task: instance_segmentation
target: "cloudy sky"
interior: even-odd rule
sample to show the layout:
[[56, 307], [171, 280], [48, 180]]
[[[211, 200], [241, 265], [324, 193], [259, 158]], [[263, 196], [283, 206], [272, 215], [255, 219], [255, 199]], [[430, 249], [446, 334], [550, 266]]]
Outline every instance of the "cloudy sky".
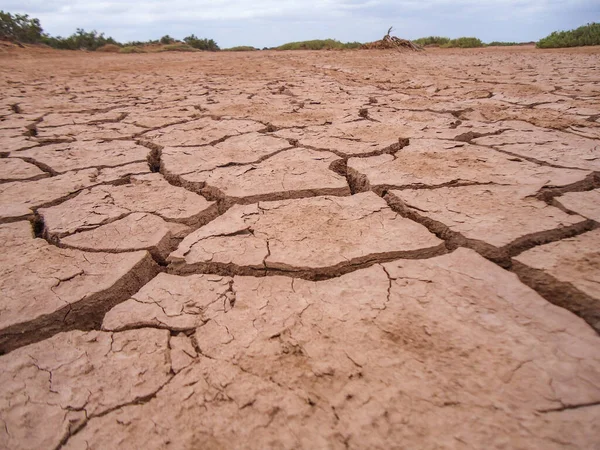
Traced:
[[453, 37], [476, 36], [487, 42], [495, 40], [508, 41], [530, 41], [537, 40], [555, 30], [569, 29], [591, 22], [600, 22], [600, 1], [596, 0], [325, 0], [317, 1], [295, 0], [122, 0], [118, 1], [102, 0], [0, 0], [0, 9], [10, 12], [26, 13], [41, 20], [44, 30], [53, 35], [69, 35], [79, 28], [102, 31], [120, 41], [156, 39], [165, 34], [181, 39], [192, 33], [200, 37], [214, 38], [222, 48], [238, 45], [252, 45], [257, 47], [274, 46], [291, 41], [332, 37], [344, 41], [371, 41], [381, 38], [389, 26], [394, 26], [396, 36], [412, 39], [432, 35]]

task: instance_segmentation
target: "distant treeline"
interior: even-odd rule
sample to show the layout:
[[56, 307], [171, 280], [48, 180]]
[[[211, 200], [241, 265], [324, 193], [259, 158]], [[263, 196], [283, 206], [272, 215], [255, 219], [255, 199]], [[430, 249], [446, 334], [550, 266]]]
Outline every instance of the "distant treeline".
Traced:
[[[121, 48], [139, 47], [150, 45], [178, 45], [177, 40], [167, 35], [158, 40], [140, 41], [121, 43], [94, 30], [89, 32], [79, 28], [71, 36], [65, 37], [58, 36], [54, 37], [44, 32], [39, 19], [30, 17], [26, 14], [16, 14], [0, 11], [0, 39], [29, 44], [44, 44], [57, 49], [78, 50], [82, 49], [92, 51], [108, 46], [115, 46]], [[193, 34], [184, 38], [182, 43], [179, 43], [179, 50], [198, 50], [216, 51], [221, 50], [214, 40], [199, 38]]]
[[560, 48], [584, 46], [600, 45], [600, 23], [590, 23], [576, 29], [568, 31], [553, 32], [548, 36], [536, 43], [538, 48]]
[[[79, 28], [69, 37], [54, 37], [44, 32], [38, 18], [31, 18], [26, 14], [16, 14], [0, 11], [0, 39], [29, 44], [44, 44], [57, 49], [79, 50], [80, 49], [94, 51], [100, 49], [107, 51], [118, 51], [124, 53], [140, 53], [152, 48], [157, 49], [152, 51], [220, 51], [219, 47], [213, 39], [199, 38], [193, 34], [179, 41], [168, 35], [156, 40], [127, 42], [121, 43], [94, 30], [89, 32]], [[573, 30], [554, 32], [536, 43], [537, 48], [555, 48], [600, 45], [600, 23], [591, 23]], [[505, 42], [494, 41], [486, 44], [476, 37], [461, 37], [454, 39], [437, 36], [430, 36], [413, 40], [414, 43], [423, 46], [435, 46], [443, 48], [476, 48], [488, 46], [509, 46], [522, 45], [527, 43]], [[334, 39], [325, 39], [287, 43], [271, 49], [280, 50], [324, 50], [355, 49], [363, 47], [360, 42], [350, 42], [344, 43]], [[226, 49], [230, 51], [252, 51], [258, 49], [248, 46], [240, 46]]]
[[[594, 45], [600, 45], [600, 24], [596, 23], [592, 23], [570, 31], [560, 32], [554, 32], [547, 37], [542, 39], [538, 42], [508, 42], [494, 41], [489, 43], [485, 43], [476, 37], [460, 37], [455, 39], [451, 39], [447, 37], [435, 36], [425, 37], [413, 40], [415, 44], [426, 47], [429, 46], [434, 46], [442, 48], [477, 48], [491, 46], [515, 46], [531, 44], [536, 44], [538, 48], [549, 48], [570, 47]], [[331, 49], [345, 49], [360, 48], [363, 44], [356, 42], [344, 43], [331, 39], [324, 40], [315, 40], [289, 43], [273, 48], [279, 50], [297, 50], [308, 49], [312, 50]]]
[[[462, 37], [455, 39], [444, 37], [431, 36], [417, 39], [411, 42], [421, 46], [432, 46], [444, 48], [475, 48], [489, 46], [502, 46], [521, 45], [523, 44], [508, 42], [495, 42], [488, 44], [483, 43], [480, 39], [473, 37]], [[319, 50], [354, 49], [361, 48], [363, 44], [358, 42], [351, 42], [345, 43], [332, 39], [326, 39], [324, 40], [313, 40], [287, 43], [274, 48], [276, 50]]]
[[416, 44], [423, 46], [436, 46], [444, 48], [471, 48], [482, 47], [485, 45], [480, 39], [473, 37], [463, 37], [452, 39], [446, 37], [434, 36], [430, 36], [428, 37], [420, 38], [413, 41]]
[[331, 39], [327, 39], [323, 40], [314, 40], [295, 42], [287, 43], [275, 48], [278, 50], [324, 50], [347, 49], [354, 49], [359, 48], [363, 45], [358, 42], [353, 42], [343, 43], [337, 40]]

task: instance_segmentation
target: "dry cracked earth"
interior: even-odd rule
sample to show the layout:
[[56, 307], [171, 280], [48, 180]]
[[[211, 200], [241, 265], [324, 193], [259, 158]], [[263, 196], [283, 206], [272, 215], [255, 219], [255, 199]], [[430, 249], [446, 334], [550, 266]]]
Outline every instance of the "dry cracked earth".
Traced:
[[467, 51], [298, 53], [101, 55], [22, 50], [0, 54], [0, 290], [0, 448], [12, 449], [420, 448], [600, 449], [600, 50], [539, 51], [517, 48]]

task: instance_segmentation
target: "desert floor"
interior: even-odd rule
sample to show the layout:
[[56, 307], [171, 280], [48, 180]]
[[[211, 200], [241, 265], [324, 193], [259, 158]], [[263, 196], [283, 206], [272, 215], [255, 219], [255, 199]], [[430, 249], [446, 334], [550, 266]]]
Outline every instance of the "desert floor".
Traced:
[[0, 59], [0, 449], [401, 448], [411, 449], [490, 448], [515, 449], [600, 448], [600, 48], [542, 51], [530, 47], [400, 53], [392, 51], [111, 54], [1, 48]]

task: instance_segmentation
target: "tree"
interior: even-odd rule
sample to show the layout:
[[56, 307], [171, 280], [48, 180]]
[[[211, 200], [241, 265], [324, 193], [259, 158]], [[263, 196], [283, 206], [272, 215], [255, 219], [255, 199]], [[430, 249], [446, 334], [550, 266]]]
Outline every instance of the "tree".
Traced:
[[31, 18], [26, 14], [22, 15], [18, 14], [13, 15], [0, 10], [0, 39], [4, 39], [24, 43], [38, 43], [42, 41], [43, 35], [43, 30], [39, 20], [35, 18]]
[[190, 46], [201, 50], [212, 51], [219, 51], [220, 49], [216, 42], [213, 39], [199, 38], [193, 34], [184, 38], [184, 42]]
[[[0, 39], [19, 43], [36, 44], [41, 43], [57, 49], [76, 50], [80, 49], [94, 51], [108, 44], [123, 46], [119, 42], [94, 30], [88, 32], [81, 28], [77, 28], [75, 33], [67, 37], [51, 36], [43, 32], [39, 19], [30, 17], [26, 14], [13, 14], [0, 10]], [[185, 38], [185, 42], [192, 47], [203, 50], [212, 51], [221, 50], [213, 39], [201, 39], [192, 34]], [[168, 34], [160, 38], [160, 44], [167, 45], [178, 42]], [[141, 45], [158, 43], [159, 41], [150, 41], [146, 42], [133, 42], [128, 45]]]
[[110, 37], [105, 37], [104, 33], [99, 33], [95, 30], [88, 32], [83, 29], [78, 28], [75, 33], [70, 36], [65, 38], [60, 37], [53, 37], [45, 36], [43, 40], [44, 43], [54, 48], [70, 50], [81, 50], [79, 49], [94, 51], [107, 44], [120, 45], [117, 41]]

